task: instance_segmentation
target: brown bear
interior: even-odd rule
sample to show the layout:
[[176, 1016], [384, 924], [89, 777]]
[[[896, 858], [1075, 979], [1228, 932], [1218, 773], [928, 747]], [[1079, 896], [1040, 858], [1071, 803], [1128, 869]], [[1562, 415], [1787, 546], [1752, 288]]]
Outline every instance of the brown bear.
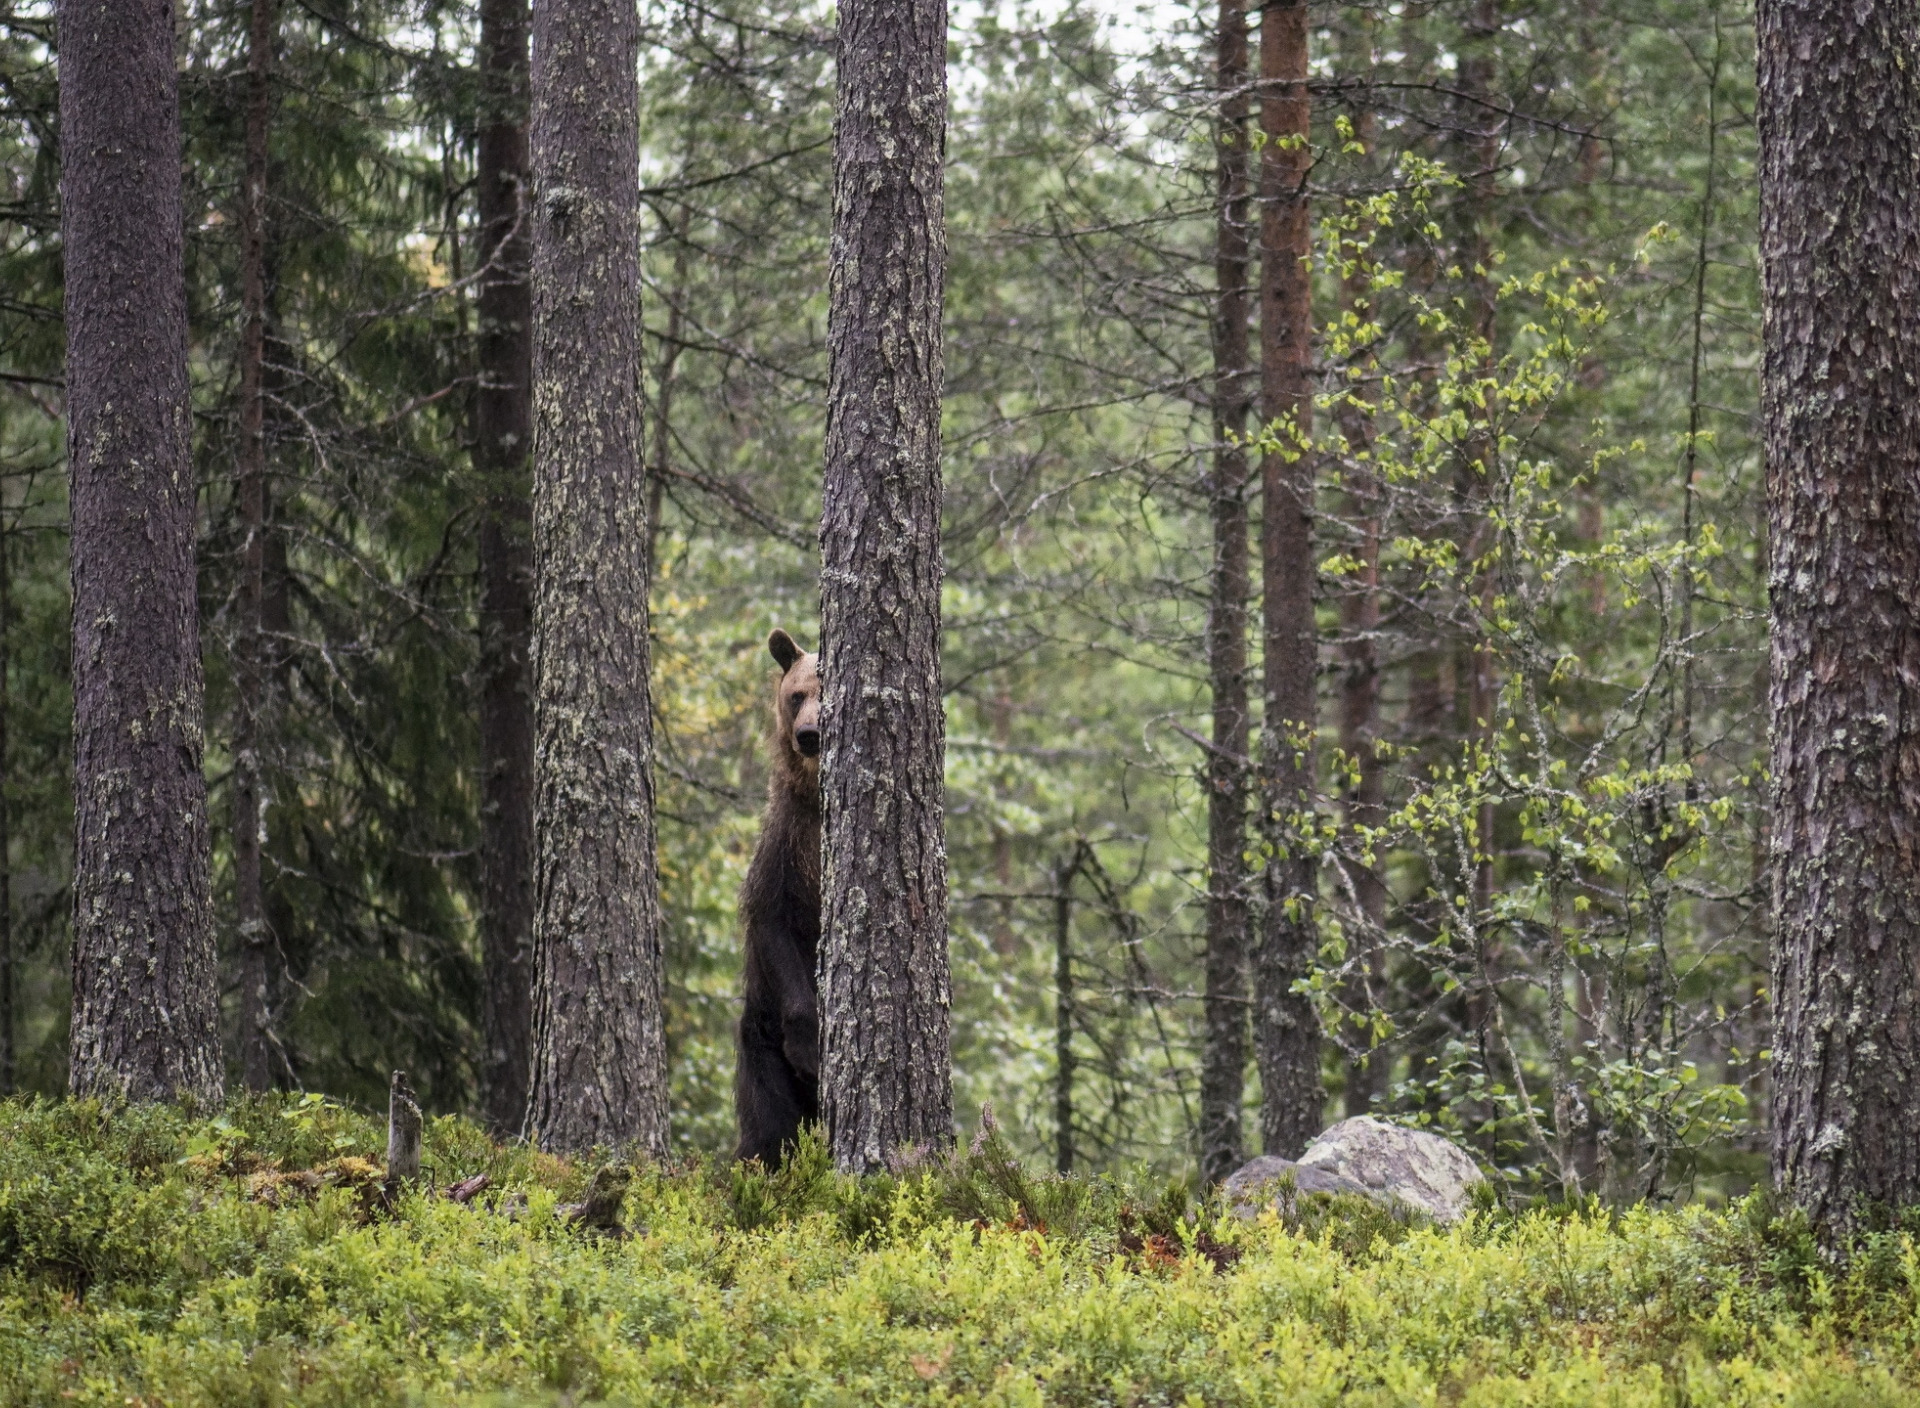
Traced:
[[775, 694], [768, 801], [756, 850], [738, 900], [743, 929], [743, 1008], [737, 1032], [736, 1106], [739, 1160], [757, 1159], [771, 1169], [795, 1141], [802, 1124], [819, 1119], [819, 1028], [816, 963], [820, 926], [820, 683], [817, 654], [802, 651], [785, 630], [773, 631], [767, 646], [782, 672]]

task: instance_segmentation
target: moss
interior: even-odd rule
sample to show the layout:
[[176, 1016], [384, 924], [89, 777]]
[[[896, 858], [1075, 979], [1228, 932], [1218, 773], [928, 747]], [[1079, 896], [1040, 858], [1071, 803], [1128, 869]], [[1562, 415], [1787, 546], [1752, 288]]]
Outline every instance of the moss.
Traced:
[[441, 1119], [428, 1127], [426, 1160], [439, 1187], [481, 1172], [491, 1183], [470, 1205], [422, 1190], [388, 1211], [343, 1184], [293, 1176], [378, 1158], [378, 1124], [316, 1097], [244, 1101], [215, 1119], [64, 1103], [0, 1104], [0, 1404], [237, 1405], [968, 1403], [1022, 1404], [1885, 1405], [1913, 1401], [1920, 1260], [1911, 1231], [1894, 1218], [1839, 1263], [1821, 1251], [1796, 1215], [1754, 1198], [1725, 1211], [1566, 1207], [1480, 1213], [1458, 1230], [1412, 1225], [1362, 1203], [1306, 1198], [1289, 1218], [1240, 1223], [1181, 1185], [1029, 1175], [991, 1137], [948, 1158], [860, 1180], [835, 1174], [816, 1138], [782, 1171], [712, 1165], [635, 1171], [623, 1210], [624, 1240], [584, 1233], [561, 1213], [597, 1167], [494, 1145], [468, 1123]]

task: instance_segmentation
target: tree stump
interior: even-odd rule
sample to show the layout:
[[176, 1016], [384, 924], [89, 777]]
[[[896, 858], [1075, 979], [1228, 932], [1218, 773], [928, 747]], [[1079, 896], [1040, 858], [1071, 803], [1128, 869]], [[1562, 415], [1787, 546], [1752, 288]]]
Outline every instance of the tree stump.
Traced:
[[391, 1078], [388, 1134], [387, 1173], [384, 1188], [388, 1203], [395, 1201], [405, 1183], [417, 1181], [421, 1168], [423, 1117], [414, 1093], [409, 1086], [405, 1072], [396, 1070]]
[[632, 1168], [622, 1165], [609, 1165], [595, 1172], [583, 1202], [561, 1205], [558, 1211], [563, 1220], [572, 1225], [611, 1236], [616, 1240], [624, 1240], [629, 1234], [620, 1221], [620, 1215], [632, 1178]]

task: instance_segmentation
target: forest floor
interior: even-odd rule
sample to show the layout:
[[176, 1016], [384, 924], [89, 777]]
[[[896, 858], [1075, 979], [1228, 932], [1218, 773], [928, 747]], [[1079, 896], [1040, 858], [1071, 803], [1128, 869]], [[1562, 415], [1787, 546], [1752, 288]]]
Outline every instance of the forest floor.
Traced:
[[1189, 1202], [1182, 1187], [1029, 1176], [993, 1140], [936, 1167], [863, 1181], [833, 1175], [815, 1145], [776, 1177], [720, 1165], [634, 1172], [611, 1231], [568, 1204], [619, 1176], [491, 1142], [469, 1122], [430, 1122], [423, 1185], [389, 1200], [380, 1187], [381, 1125], [312, 1095], [240, 1102], [215, 1119], [64, 1103], [0, 1103], [0, 1404], [10, 1405], [764, 1404], [1463, 1405], [1896, 1405], [1920, 1400], [1920, 1249], [1899, 1229], [1865, 1239], [1844, 1269], [1822, 1261], [1802, 1227], [1753, 1198], [1728, 1209], [1483, 1211], [1452, 1231], [1406, 1224], [1364, 1204], [1317, 1201], [1249, 1223]]

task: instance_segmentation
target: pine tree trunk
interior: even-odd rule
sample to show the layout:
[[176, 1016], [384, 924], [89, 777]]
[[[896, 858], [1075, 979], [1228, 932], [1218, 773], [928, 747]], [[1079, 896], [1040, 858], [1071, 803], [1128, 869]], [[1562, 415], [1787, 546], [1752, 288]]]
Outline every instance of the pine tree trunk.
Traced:
[[533, 489], [535, 772], [534, 1042], [528, 1130], [541, 1146], [560, 1151], [629, 1144], [660, 1158], [667, 1142], [663, 959], [658, 908], [648, 671], [647, 530], [640, 418], [638, 227], [638, 22], [633, 0], [569, 0], [536, 8], [532, 72], [534, 485]]
[[1831, 1235], [1855, 1226], [1870, 1204], [1907, 1206], [1920, 1200], [1920, 1002], [1920, 888], [1913, 857], [1920, 820], [1920, 398], [1920, 327], [1911, 314], [1920, 297], [1920, 19], [1913, 6], [1818, 0], [1763, 0], [1758, 9], [1761, 229], [1764, 299], [1763, 421], [1770, 509], [1775, 950], [1774, 1178]]
[[267, 502], [265, 423], [266, 268], [265, 229], [271, 107], [271, 71], [276, 22], [276, 0], [251, 0], [241, 225], [243, 324], [240, 351], [240, 435], [237, 494], [242, 539], [236, 604], [233, 835], [236, 918], [240, 944], [240, 1044], [244, 1085], [249, 1091], [262, 1092], [271, 1086], [271, 1062], [269, 989], [271, 937], [266, 920], [262, 869], [265, 795], [262, 728], [271, 681], [265, 654], [264, 621]]
[[77, 1095], [218, 1103], [223, 1093], [203, 750], [204, 691], [198, 647], [180, 162], [182, 156], [171, 0], [61, 0], [58, 11], [73, 600], [75, 831], [70, 1088]]
[[528, 0], [486, 0], [481, 9], [482, 103], [477, 179], [480, 227], [479, 356], [480, 384], [474, 399], [474, 460], [485, 494], [479, 531], [480, 617], [480, 740], [483, 777], [481, 852], [481, 923], [484, 975], [482, 1107], [489, 1126], [502, 1135], [520, 1130], [525, 1117], [531, 1068], [534, 805], [533, 706], [529, 677], [532, 629], [532, 548], [530, 536], [529, 467], [533, 436], [531, 296], [527, 272], [529, 233], [522, 199], [530, 182], [527, 122]]
[[1250, 231], [1249, 144], [1249, 49], [1245, 0], [1222, 0], [1216, 42], [1216, 79], [1218, 88], [1216, 279], [1212, 484], [1213, 552], [1208, 639], [1212, 735], [1207, 767], [1209, 810], [1207, 930], [1205, 972], [1205, 1030], [1201, 1078], [1201, 1154], [1203, 1175], [1210, 1184], [1227, 1178], [1243, 1161], [1242, 1107], [1248, 1043], [1247, 956], [1249, 911], [1247, 858], [1249, 715], [1247, 668], [1249, 580], [1248, 452], [1244, 446], [1251, 406], [1248, 287]]
[[1291, 989], [1310, 972], [1317, 945], [1313, 913], [1317, 866], [1297, 841], [1295, 819], [1310, 813], [1314, 803], [1313, 749], [1318, 655], [1314, 613], [1313, 460], [1302, 446], [1311, 432], [1311, 235], [1307, 181], [1309, 168], [1308, 7], [1304, 0], [1276, 0], [1264, 7], [1261, 23], [1261, 124], [1266, 140], [1261, 153], [1261, 416], [1279, 442], [1262, 459], [1262, 555], [1264, 634], [1263, 806], [1273, 850], [1265, 875], [1267, 911], [1254, 966], [1254, 1041], [1262, 1083], [1263, 1152], [1295, 1158], [1321, 1126], [1324, 1099], [1319, 1072], [1320, 1029], [1310, 1000]]
[[872, 1172], [903, 1146], [943, 1146], [953, 1135], [940, 645], [942, 322], [945, 251], [943, 204], [946, 32], [945, 0], [841, 0], [829, 304], [830, 380], [821, 542], [824, 858], [821, 984], [823, 1047], [822, 1105], [834, 1158], [844, 1171]]
[[[1382, 736], [1378, 638], [1381, 616], [1378, 569], [1384, 486], [1372, 458], [1374, 427], [1366, 407], [1347, 401], [1335, 413], [1346, 448], [1346, 511], [1354, 538], [1351, 554], [1360, 569], [1345, 580], [1341, 601], [1340, 748], [1357, 762], [1357, 780], [1346, 801], [1347, 820], [1351, 826], [1379, 827], [1385, 819], [1385, 768], [1376, 748]], [[1358, 971], [1348, 985], [1345, 1005], [1360, 1019], [1370, 1014], [1385, 955], [1379, 941], [1384, 929], [1388, 894], [1379, 870], [1353, 861], [1352, 878], [1359, 913], [1351, 959]], [[1363, 323], [1373, 321], [1371, 225], [1356, 230], [1358, 244], [1341, 284], [1342, 308]], [[1350, 1057], [1346, 1062], [1344, 1108], [1348, 1117], [1369, 1113], [1386, 1073], [1371, 1055]], [[1374, 63], [1371, 13], [1353, 10], [1348, 16], [1349, 74], [1370, 74]], [[1373, 153], [1377, 123], [1370, 101], [1353, 113], [1353, 139], [1364, 157]], [[1371, 1043], [1370, 1023], [1349, 1032], [1346, 1039], [1357, 1047]], [[1370, 400], [1373, 390], [1363, 385], [1356, 388], [1360, 400]]]

